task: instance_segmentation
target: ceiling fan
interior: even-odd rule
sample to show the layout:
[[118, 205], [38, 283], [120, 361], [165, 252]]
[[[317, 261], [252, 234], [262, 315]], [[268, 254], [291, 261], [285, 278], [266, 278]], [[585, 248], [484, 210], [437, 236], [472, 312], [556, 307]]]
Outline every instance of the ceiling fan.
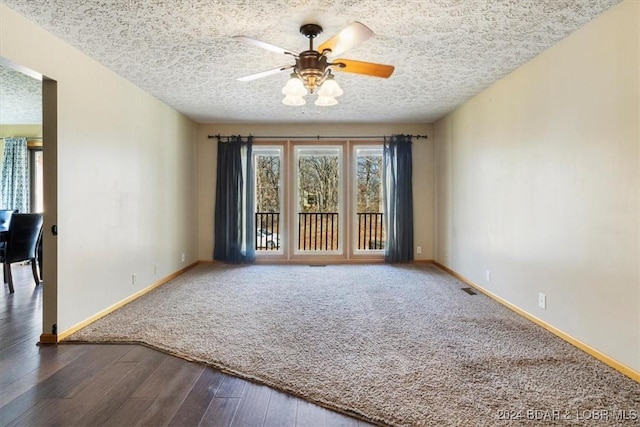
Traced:
[[292, 56], [295, 60], [295, 64], [283, 66], [247, 76], [238, 78], [239, 81], [249, 81], [275, 74], [286, 70], [293, 69], [289, 80], [281, 92], [286, 95], [282, 102], [288, 105], [302, 105], [306, 102], [303, 97], [308, 92], [313, 93], [318, 89], [318, 98], [315, 105], [327, 106], [337, 104], [336, 96], [340, 96], [343, 92], [333, 77], [332, 70], [359, 74], [383, 78], [387, 78], [394, 72], [394, 66], [341, 58], [329, 60], [332, 56], [338, 55], [372, 37], [374, 33], [362, 23], [354, 22], [323, 43], [315, 50], [313, 45], [314, 39], [324, 31], [320, 25], [311, 23], [305, 24], [300, 27], [300, 33], [309, 39], [309, 49], [298, 54], [259, 40], [244, 36], [234, 36], [236, 39], [273, 52]]

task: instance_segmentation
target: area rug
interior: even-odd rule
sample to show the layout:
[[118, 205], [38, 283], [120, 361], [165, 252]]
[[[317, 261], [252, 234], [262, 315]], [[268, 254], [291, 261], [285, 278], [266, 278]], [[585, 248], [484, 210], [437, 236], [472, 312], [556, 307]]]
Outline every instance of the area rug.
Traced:
[[462, 291], [463, 283], [431, 265], [235, 266], [203, 264], [70, 336], [67, 342], [138, 342], [252, 380], [377, 424], [397, 426], [475, 426], [531, 423], [537, 425], [584, 425], [601, 416], [597, 425], [617, 425], [624, 418], [637, 417], [640, 409], [640, 385], [482, 294], [471, 295]]

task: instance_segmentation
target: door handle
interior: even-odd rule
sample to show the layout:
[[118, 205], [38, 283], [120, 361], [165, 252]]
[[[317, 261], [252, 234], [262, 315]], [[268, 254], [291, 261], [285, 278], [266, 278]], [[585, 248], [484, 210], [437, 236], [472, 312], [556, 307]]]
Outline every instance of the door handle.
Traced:
[[56, 226], [55, 224], [51, 226], [51, 231], [52, 235], [57, 236], [58, 233], [57, 228], [57, 224]]

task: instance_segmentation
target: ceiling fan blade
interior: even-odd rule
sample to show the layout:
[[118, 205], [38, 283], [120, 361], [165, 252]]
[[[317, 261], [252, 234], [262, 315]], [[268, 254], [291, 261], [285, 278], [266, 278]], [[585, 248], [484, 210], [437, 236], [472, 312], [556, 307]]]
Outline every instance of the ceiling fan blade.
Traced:
[[250, 81], [254, 80], [278, 73], [294, 67], [296, 65], [285, 65], [287, 66], [283, 66], [269, 70], [247, 76], [241, 77], [236, 80], [240, 81]]
[[258, 47], [280, 54], [291, 55], [297, 58], [297, 54], [287, 50], [265, 42], [245, 36], [233, 36], [233, 38]]
[[354, 73], [366, 75], [383, 78], [389, 78], [391, 75], [396, 67], [390, 65], [359, 61], [347, 59], [335, 59], [332, 63], [336, 70], [338, 71]]
[[346, 27], [331, 38], [320, 45], [316, 50], [321, 53], [326, 50], [330, 50], [332, 55], [337, 55], [351, 48], [372, 37], [375, 34], [369, 28], [359, 22], [356, 21]]

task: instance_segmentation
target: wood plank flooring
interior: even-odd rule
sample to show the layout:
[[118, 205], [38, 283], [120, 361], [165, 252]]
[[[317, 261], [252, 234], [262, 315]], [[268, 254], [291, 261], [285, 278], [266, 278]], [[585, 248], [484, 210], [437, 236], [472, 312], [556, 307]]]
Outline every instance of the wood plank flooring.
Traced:
[[114, 345], [64, 344], [49, 346], [36, 346], [41, 332], [42, 286], [35, 287], [29, 266], [14, 266], [15, 293], [10, 295], [6, 284], [0, 293], [0, 426], [225, 426], [309, 426], [316, 427], [353, 426], [369, 426], [365, 422], [334, 412], [270, 388], [234, 377], [208, 367], [187, 361], [138, 345]]

